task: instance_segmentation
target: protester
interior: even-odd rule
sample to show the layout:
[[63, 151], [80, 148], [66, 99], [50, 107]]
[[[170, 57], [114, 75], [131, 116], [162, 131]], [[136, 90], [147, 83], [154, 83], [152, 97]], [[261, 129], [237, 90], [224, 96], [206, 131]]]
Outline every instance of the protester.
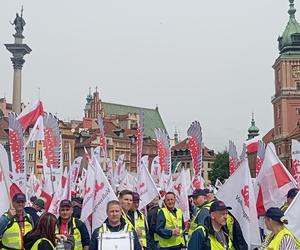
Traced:
[[167, 192], [165, 196], [164, 203], [165, 207], [159, 210], [157, 217], [157, 227], [156, 231], [159, 236], [159, 246], [161, 250], [181, 250], [181, 248], [185, 247], [185, 239], [184, 232], [185, 228], [183, 218], [183, 212], [179, 208], [175, 208], [176, 198], [174, 192]]
[[293, 200], [296, 196], [298, 194], [299, 190], [298, 188], [293, 188], [289, 190], [287, 194], [287, 200], [284, 205], [280, 208], [283, 212], [285, 212]]
[[131, 225], [134, 229], [134, 221], [133, 217], [130, 216], [129, 212], [132, 206], [133, 202], [133, 196], [132, 191], [128, 190], [122, 190], [119, 194], [119, 200], [122, 210], [123, 213], [122, 213], [124, 220], [125, 218], [126, 223]]
[[78, 250], [88, 250], [89, 244], [90, 239], [88, 231], [84, 223], [78, 219], [73, 217], [72, 216], [73, 210], [71, 201], [67, 200], [62, 200], [60, 204], [59, 211], [59, 216], [56, 227], [56, 233], [59, 234], [66, 236], [69, 240], [74, 240], [75, 248], [73, 249]]
[[24, 209], [26, 213], [30, 214], [31, 218], [32, 217], [34, 224], [35, 225], [36, 224], [38, 219], [39, 219], [39, 214], [37, 213], [41, 213], [44, 208], [45, 203], [44, 202], [42, 199], [37, 199], [32, 203], [34, 204], [30, 207], [25, 207]]
[[200, 189], [195, 189], [191, 195], [193, 199], [193, 203], [196, 209], [195, 209], [193, 217], [190, 224], [189, 235], [190, 236], [197, 227], [198, 227], [201, 223], [203, 226], [205, 218], [209, 216], [209, 206], [207, 200], [207, 194], [204, 190]]
[[139, 206], [140, 198], [139, 194], [135, 192], [133, 192], [133, 201], [131, 210], [128, 213], [133, 220], [133, 225], [139, 239], [140, 243], [143, 248], [143, 249], [147, 249], [149, 239], [148, 241], [149, 232], [147, 222], [146, 222], [144, 214], [142, 213], [138, 210]]
[[230, 239], [228, 230], [226, 226], [227, 217], [228, 215], [228, 211], [232, 208], [227, 206], [221, 201], [216, 201], [211, 204], [210, 210], [210, 216], [205, 219], [204, 225], [199, 225], [196, 229], [192, 234], [190, 238], [188, 246], [188, 250], [194, 250], [219, 249], [221, 250], [234, 249], [232, 239]]
[[267, 229], [272, 232], [268, 235], [267, 235], [261, 247], [257, 248], [260, 250], [266, 249], [287, 250], [285, 249], [292, 250], [299, 249], [300, 247], [300, 243], [295, 237], [284, 225], [284, 224], [288, 224], [288, 221], [284, 219], [284, 215], [283, 211], [276, 207], [271, 207], [266, 211], [265, 216], [265, 222]]
[[206, 194], [207, 202], [210, 206], [215, 200], [216, 200], [215, 195], [213, 191], [214, 190], [208, 189], [210, 188], [205, 188], [204, 190]]
[[159, 197], [156, 197], [148, 206], [147, 216], [147, 220], [149, 229], [149, 249], [153, 250], [157, 250], [159, 249], [158, 242], [158, 236], [156, 230], [156, 223], [158, 211], [160, 209], [159, 204]]
[[56, 242], [55, 239], [55, 228], [57, 220], [55, 216], [53, 214], [49, 213], [44, 213], [39, 219], [37, 223], [32, 231], [25, 235], [24, 240], [24, 244], [25, 250], [50, 250], [55, 249]]
[[3, 214], [0, 218], [0, 231], [1, 245], [1, 249], [23, 249], [24, 235], [31, 231], [34, 225], [33, 221], [30, 215], [26, 213], [24, 209], [26, 201], [26, 196], [22, 193], [17, 193], [13, 196], [12, 203], [13, 207], [9, 209], [7, 213]]
[[134, 238], [134, 250], [142, 250], [142, 248], [140, 244], [136, 233], [133, 228], [131, 224], [126, 223], [125, 219], [122, 216], [122, 209], [119, 201], [115, 200], [114, 200], [107, 202], [107, 218], [102, 226], [94, 230], [94, 231], [92, 235], [89, 250], [98, 250], [98, 243], [99, 233], [112, 232], [133, 232]]

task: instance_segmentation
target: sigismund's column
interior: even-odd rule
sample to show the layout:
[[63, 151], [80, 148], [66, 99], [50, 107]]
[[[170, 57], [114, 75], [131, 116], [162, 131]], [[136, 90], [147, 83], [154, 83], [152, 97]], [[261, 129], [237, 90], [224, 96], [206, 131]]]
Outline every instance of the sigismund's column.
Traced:
[[32, 50], [27, 44], [23, 44], [23, 38], [24, 40], [23, 32], [25, 24], [26, 24], [23, 18], [23, 7], [21, 11], [21, 17], [17, 13], [13, 23], [10, 23], [15, 26], [16, 33], [14, 34], [15, 42], [12, 44], [4, 44], [7, 50], [12, 53], [11, 61], [12, 61], [14, 71], [13, 82], [13, 94], [12, 111], [18, 114], [21, 112], [21, 107], [22, 73], [22, 68], [25, 61], [23, 58], [25, 54], [29, 54]]

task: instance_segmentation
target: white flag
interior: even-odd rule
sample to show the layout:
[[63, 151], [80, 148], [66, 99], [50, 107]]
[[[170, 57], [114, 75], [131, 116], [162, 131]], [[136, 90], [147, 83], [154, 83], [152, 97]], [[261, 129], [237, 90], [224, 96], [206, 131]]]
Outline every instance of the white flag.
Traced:
[[140, 168], [140, 172], [138, 178], [138, 187], [137, 192], [139, 193], [140, 197], [139, 209], [141, 209], [147, 206], [153, 199], [159, 195], [158, 191], [154, 182], [148, 170], [148, 156], [143, 156], [141, 160]]
[[114, 179], [116, 180], [117, 184], [120, 184], [126, 173], [125, 169], [125, 165], [123, 163], [125, 155], [123, 154], [122, 154], [118, 156], [118, 159], [116, 163], [116, 168], [114, 172]]
[[265, 157], [262, 167], [255, 181], [254, 188], [258, 215], [264, 214], [268, 208], [273, 207], [281, 207], [284, 203], [286, 199], [286, 195], [288, 191], [292, 188], [297, 187], [294, 179], [279, 159], [274, 150], [275, 150], [273, 143], [269, 143], [266, 148]]
[[7, 189], [10, 182], [9, 179], [9, 167], [8, 156], [6, 151], [2, 145], [0, 143], [0, 191], [1, 189], [0, 196], [0, 214], [2, 214], [7, 211], [10, 206], [9, 195], [8, 197], [9, 191]]
[[34, 126], [31, 131], [28, 139], [26, 143], [25, 148], [31, 142], [40, 140], [44, 140], [44, 131], [43, 116], [39, 116]]
[[184, 218], [184, 221], [188, 221], [190, 218], [189, 207], [188, 196], [187, 192], [189, 187], [188, 186], [186, 180], [185, 171], [181, 171], [181, 172], [176, 179], [172, 186], [172, 191], [175, 193], [176, 197], [176, 207], [180, 208], [182, 210]]
[[153, 160], [151, 166], [151, 175], [154, 181], [158, 186], [160, 178], [162, 171], [161, 173], [161, 168], [159, 162], [159, 158], [157, 155]]
[[300, 193], [299, 191], [297, 195], [294, 199], [288, 208], [285, 213], [285, 217], [287, 218], [288, 222], [287, 228], [292, 232], [297, 239], [300, 239], [300, 222], [299, 218], [300, 204]]
[[103, 224], [107, 217], [106, 211], [107, 205], [108, 202], [112, 200], [118, 200], [114, 192], [99, 163], [95, 157], [93, 157], [93, 165], [95, 169], [95, 177], [96, 175], [94, 186], [95, 184], [94, 191], [93, 213], [92, 216], [92, 231], [93, 231], [98, 227], [99, 227]]
[[248, 245], [249, 249], [253, 249], [253, 247], [261, 245], [260, 237], [258, 220], [256, 208], [256, 203], [254, 193], [253, 185], [251, 179], [248, 163], [248, 159], [246, 157], [241, 163], [241, 164], [223, 185], [221, 186], [216, 195], [217, 198], [222, 201], [228, 206], [232, 207], [231, 212], [240, 224], [243, 234], [244, 238]]
[[296, 182], [300, 183], [300, 145], [299, 141], [292, 139], [292, 151], [291, 149], [292, 157], [292, 163], [294, 174], [294, 178], [298, 181]]
[[137, 190], [137, 181], [136, 177], [132, 175], [128, 172], [127, 172], [124, 177], [119, 186], [118, 187], [118, 191], [126, 190], [135, 191]]

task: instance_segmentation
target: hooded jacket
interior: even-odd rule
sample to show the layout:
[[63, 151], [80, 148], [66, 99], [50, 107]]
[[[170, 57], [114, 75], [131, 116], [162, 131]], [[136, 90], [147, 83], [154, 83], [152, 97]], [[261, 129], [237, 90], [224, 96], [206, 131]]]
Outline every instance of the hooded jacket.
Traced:
[[[42, 236], [40, 235], [36, 235], [32, 236], [31, 233], [29, 233], [24, 236], [24, 246], [25, 250], [30, 250], [36, 241], [42, 238]], [[43, 241], [39, 244], [38, 249], [39, 250], [49, 250], [53, 249], [51, 245], [47, 241]]]

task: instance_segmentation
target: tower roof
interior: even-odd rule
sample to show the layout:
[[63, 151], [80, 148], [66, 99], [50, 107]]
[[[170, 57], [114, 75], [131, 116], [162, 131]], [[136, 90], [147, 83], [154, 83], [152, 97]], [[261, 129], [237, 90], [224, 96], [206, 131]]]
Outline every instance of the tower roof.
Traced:
[[259, 129], [255, 124], [254, 115], [252, 112], [252, 116], [251, 125], [248, 129], [248, 140], [253, 138], [259, 135]]
[[290, 7], [288, 11], [289, 16], [289, 20], [287, 25], [282, 35], [278, 38], [279, 46], [279, 50], [281, 54], [284, 53], [294, 51], [300, 51], [300, 26], [295, 17], [295, 14], [296, 10], [294, 6], [294, 0], [289, 0], [290, 4]]

